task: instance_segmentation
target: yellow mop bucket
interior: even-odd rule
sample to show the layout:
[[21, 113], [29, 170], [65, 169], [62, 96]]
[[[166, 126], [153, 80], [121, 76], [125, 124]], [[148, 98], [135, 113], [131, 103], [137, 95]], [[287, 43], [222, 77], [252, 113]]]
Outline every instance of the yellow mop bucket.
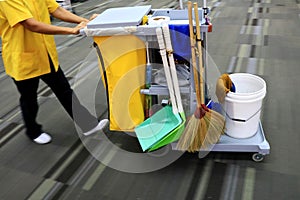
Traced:
[[95, 36], [94, 40], [98, 47], [97, 48], [99, 60], [99, 67], [102, 75], [102, 79], [107, 91], [107, 97], [109, 112], [110, 130], [117, 131], [133, 131], [136, 126], [144, 121], [144, 95], [139, 92], [145, 85], [145, 76], [146, 54], [145, 46], [144, 42], [134, 35], [119, 35], [117, 36]]

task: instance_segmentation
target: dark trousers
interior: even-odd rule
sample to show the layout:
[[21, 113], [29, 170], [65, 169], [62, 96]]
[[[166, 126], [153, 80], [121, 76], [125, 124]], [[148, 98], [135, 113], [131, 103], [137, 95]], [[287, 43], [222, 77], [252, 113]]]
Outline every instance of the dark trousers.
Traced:
[[13, 80], [20, 94], [20, 105], [24, 121], [26, 128], [26, 133], [30, 139], [34, 139], [38, 137], [43, 131], [41, 125], [36, 122], [36, 118], [38, 113], [37, 91], [40, 79], [44, 81], [51, 89], [54, 93], [64, 108], [77, 125], [80, 127], [83, 132], [85, 132], [95, 127], [98, 122], [97, 118], [90, 114], [90, 113], [79, 101], [77, 97], [71, 88], [70, 85], [63, 72], [60, 68], [55, 72], [51, 61], [51, 73], [47, 74], [37, 77], [20, 81]]

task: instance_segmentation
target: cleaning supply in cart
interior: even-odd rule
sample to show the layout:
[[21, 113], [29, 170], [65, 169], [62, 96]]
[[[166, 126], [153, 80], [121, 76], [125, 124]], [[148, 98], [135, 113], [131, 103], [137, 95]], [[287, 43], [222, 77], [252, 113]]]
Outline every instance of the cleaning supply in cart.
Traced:
[[[165, 106], [149, 118], [135, 128], [135, 131], [138, 139], [143, 151], [150, 150], [154, 150], [169, 143], [170, 135], [171, 133], [172, 138], [178, 138], [183, 130], [185, 119], [183, 111], [183, 108], [181, 102], [181, 98], [178, 93], [179, 89], [178, 82], [173, 81], [174, 74], [177, 80], [176, 70], [172, 69], [173, 71], [172, 76], [171, 74], [166, 53], [166, 49], [161, 28], [156, 29], [158, 43], [159, 43], [160, 52], [162, 59], [166, 77], [170, 98], [172, 105]], [[175, 68], [175, 64], [169, 59], [172, 68]], [[174, 85], [178, 86], [177, 90], [174, 89]]]
[[189, 35], [189, 25], [187, 24], [180, 24], [183, 23], [182, 20], [172, 20], [169, 24], [171, 39], [173, 45], [174, 53], [174, 57], [177, 61], [181, 61], [186, 60], [184, 61], [189, 61], [191, 56], [191, 52], [190, 50], [191, 48], [189, 40], [190, 40]]
[[[150, 62], [149, 47], [149, 43], [145, 41], [147, 57], [146, 72], [145, 77], [146, 75], [145, 82], [145, 88], [148, 89], [151, 87], [152, 81], [152, 66]], [[146, 95], [145, 98], [145, 102], [144, 106], [145, 112], [144, 110], [145, 115], [145, 119], [149, 118], [151, 114], [150, 111], [150, 109], [152, 105], [152, 96], [150, 95]]]
[[148, 22], [148, 15], [144, 15], [142, 19], [142, 25], [146, 25]]
[[235, 73], [229, 75], [230, 79], [235, 83], [236, 91], [234, 92], [228, 92], [225, 98], [224, 105], [224, 109], [226, 113], [226, 134], [232, 137], [237, 138], [248, 138], [256, 134], [259, 126], [260, 116], [263, 100], [266, 94], [266, 84], [264, 80], [258, 76], [252, 74], [246, 73]]
[[[176, 100], [175, 100], [177, 105], [178, 111], [182, 120], [181, 124], [179, 125], [173, 130], [163, 138], [150, 148], [150, 150], [154, 150], [171, 143], [177, 141], [181, 135], [184, 129], [186, 120], [185, 113], [183, 108], [182, 99], [179, 86], [179, 82], [174, 59], [172, 43], [170, 37], [170, 30], [168, 25], [163, 25], [162, 27], [163, 31], [163, 35], [165, 40], [165, 44], [166, 44], [165, 50], [167, 53], [171, 75], [173, 86], [174, 91]], [[160, 48], [162, 52], [164, 48], [164, 47], [161, 43], [164, 41], [160, 41]], [[159, 35], [158, 38], [159, 40]]]
[[226, 94], [230, 91], [233, 92], [235, 92], [235, 88], [234, 84], [230, 78], [229, 74], [225, 74], [227, 73], [223, 74], [218, 78], [216, 86], [216, 95], [218, 99], [219, 102], [222, 103], [224, 102]]
[[162, 26], [162, 24], [168, 24], [170, 21], [170, 17], [166, 16], [155, 16], [148, 18], [148, 24], [151, 26]]
[[[176, 70], [178, 79], [178, 83], [180, 87], [185, 87], [190, 85], [190, 80], [189, 82], [190, 74], [190, 73], [187, 65], [183, 64], [177, 64], [176, 66]], [[152, 75], [154, 76], [153, 79], [154, 83], [159, 85], [166, 86], [167, 86], [167, 83], [165, 73], [163, 69], [159, 69]]]

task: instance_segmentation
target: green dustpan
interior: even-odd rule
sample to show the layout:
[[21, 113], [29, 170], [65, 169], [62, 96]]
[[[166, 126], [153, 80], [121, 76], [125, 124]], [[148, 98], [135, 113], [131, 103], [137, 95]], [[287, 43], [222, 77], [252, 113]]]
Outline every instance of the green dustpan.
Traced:
[[135, 132], [136, 134], [143, 151], [149, 150], [151, 148], [155, 145], [159, 143], [165, 136], [177, 129], [182, 122], [181, 116], [178, 114], [174, 114], [174, 113], [171, 106], [167, 105], [161, 109], [149, 118], [135, 128]]
[[148, 151], [153, 151], [164, 146], [176, 141], [180, 138], [181, 135], [184, 130], [186, 121], [186, 118], [184, 113], [181, 113], [180, 115], [182, 120], [181, 124], [178, 126], [168, 134], [159, 141], [152, 146]]
[[[163, 25], [162, 27], [164, 34], [165, 39], [166, 49], [168, 52], [168, 58], [170, 66], [170, 71], [172, 75], [172, 79], [173, 87], [175, 93], [176, 101], [178, 107], [178, 111], [180, 114], [182, 120], [181, 124], [168, 134], [162, 139], [150, 148], [149, 151], [152, 151], [171, 143], [177, 141], [180, 137], [185, 127], [186, 119], [182, 104], [180, 91], [176, 69], [176, 68], [173, 56], [173, 51], [171, 43], [170, 34], [168, 25]], [[164, 48], [164, 46], [160, 46], [163, 47], [160, 49]]]
[[153, 146], [158, 143], [167, 135], [171, 133], [179, 127], [182, 123], [182, 119], [178, 111], [177, 105], [175, 97], [173, 84], [171, 75], [166, 54], [166, 50], [164, 47], [164, 41], [161, 28], [157, 28], [157, 35], [160, 48], [160, 52], [162, 56], [162, 59], [165, 72], [166, 78], [172, 106], [166, 106], [160, 110], [141, 124], [135, 128], [136, 135], [138, 139], [143, 150], [144, 151], [148, 150]]
[[[182, 105], [180, 93], [174, 60], [172, 53], [168, 55], [171, 67], [169, 69], [162, 33], [161, 28], [157, 28], [157, 34], [158, 40], [161, 51], [160, 51], [162, 58], [163, 63], [169, 91], [172, 104], [173, 107], [167, 106], [159, 111], [136, 128], [136, 132], [140, 143], [144, 152], [146, 150], [152, 151], [166, 145], [179, 139], [184, 129], [185, 124], [186, 120]], [[169, 52], [172, 52], [172, 47], [171, 47], [169, 31], [168, 26], [163, 26], [166, 40], [166, 45]]]

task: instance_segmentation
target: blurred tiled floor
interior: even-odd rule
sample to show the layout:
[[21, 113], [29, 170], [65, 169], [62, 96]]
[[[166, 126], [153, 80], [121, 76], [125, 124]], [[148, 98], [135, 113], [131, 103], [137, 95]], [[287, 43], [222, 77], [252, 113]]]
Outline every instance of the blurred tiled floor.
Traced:
[[[26, 138], [18, 104], [18, 94], [10, 78], [5, 75], [2, 62], [0, 66], [0, 200], [34, 199], [76, 199], [133, 200], [216, 199], [295, 200], [300, 199], [300, 158], [300, 138], [298, 124], [300, 120], [300, 92], [299, 88], [300, 82], [300, 2], [296, 0], [215, 0], [207, 2], [212, 11], [210, 15], [213, 26], [213, 32], [208, 34], [208, 53], [218, 67], [221, 73], [247, 72], [259, 75], [267, 81], [267, 95], [263, 106], [262, 121], [264, 130], [271, 147], [271, 153], [260, 163], [253, 162], [251, 158], [252, 154], [244, 153], [211, 153], [203, 159], [199, 159], [197, 154], [185, 153], [177, 160], [163, 169], [145, 173], [134, 173], [124, 172], [111, 168], [100, 162], [91, 154], [82, 137], [78, 135], [72, 122], [50, 91], [42, 83], [39, 92], [40, 111], [39, 120], [44, 126], [45, 130], [52, 134], [54, 140], [51, 144], [40, 146], [34, 144]], [[91, 87], [91, 80], [96, 79], [97, 61], [89, 58], [95, 58], [91, 52], [92, 38], [66, 36], [57, 36], [56, 39], [60, 56], [61, 65], [72, 84], [80, 82], [75, 88], [86, 104]], [[103, 1], [89, 0], [85, 2], [73, 4], [77, 13], [88, 16], [92, 13], [99, 13], [110, 7], [150, 4], [155, 8], [165, 8], [177, 5], [175, 1]], [[136, 152], [140, 150], [136, 139], [127, 134], [112, 132], [105, 128], [104, 133], [121, 148]], [[96, 96], [97, 116], [106, 117], [106, 103], [105, 94], [100, 80]], [[107, 162], [115, 160], [116, 151], [105, 148], [106, 143], [92, 136], [88, 142], [104, 147], [98, 154]], [[89, 68], [83, 69], [84, 62], [88, 62]], [[127, 157], [119, 158], [122, 166], [122, 160]]]

